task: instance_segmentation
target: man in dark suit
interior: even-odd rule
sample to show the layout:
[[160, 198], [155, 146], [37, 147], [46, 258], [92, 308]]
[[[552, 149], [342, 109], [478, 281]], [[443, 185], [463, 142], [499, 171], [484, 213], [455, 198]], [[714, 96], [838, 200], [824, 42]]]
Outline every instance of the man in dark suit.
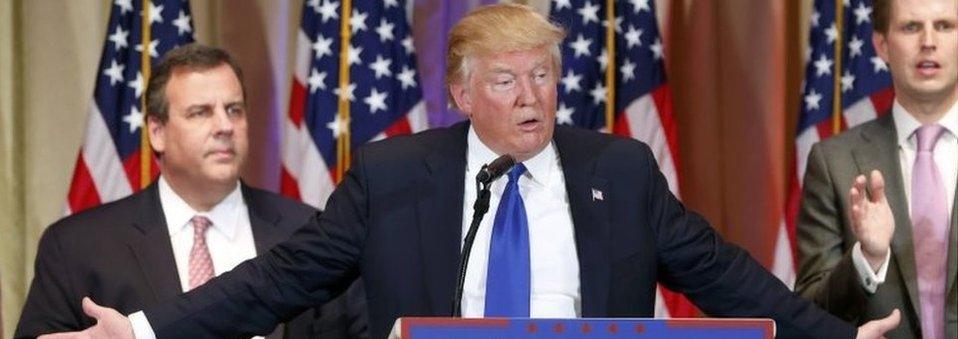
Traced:
[[[452, 313], [461, 240], [470, 220], [472, 198], [476, 195], [471, 178], [489, 161], [507, 153], [521, 163], [493, 183], [490, 215], [480, 227], [465, 279], [463, 316], [574, 317], [652, 317], [656, 281], [687, 295], [703, 310], [713, 315], [775, 318], [780, 337], [855, 337], [856, 329], [794, 295], [741, 249], [726, 242], [699, 216], [686, 210], [670, 192], [648, 147], [637, 141], [589, 131], [555, 126], [559, 45], [565, 33], [529, 7], [503, 4], [479, 8], [457, 23], [449, 40], [447, 79], [454, 102], [469, 116], [470, 122], [406, 137], [394, 137], [360, 149], [347, 175], [331, 197], [324, 213], [265, 255], [245, 263], [195, 291], [128, 316], [85, 300], [84, 309], [101, 322], [88, 330], [50, 337], [91, 337], [144, 338], [211, 337], [261, 333], [309, 305], [334, 297], [360, 275], [367, 286], [372, 337], [384, 338], [398, 316], [444, 316]], [[895, 316], [862, 326], [861, 337], [874, 338], [896, 324]]]
[[[876, 0], [873, 13], [875, 51], [889, 66], [896, 94], [895, 102], [890, 113], [813, 146], [808, 159], [802, 204], [797, 231], [801, 261], [796, 290], [837, 316], [857, 324], [882, 317], [893, 309], [902, 309], [903, 324], [886, 335], [890, 338], [958, 338], [958, 217], [954, 196], [958, 179], [958, 16], [958, 0]], [[856, 213], [871, 210], [882, 221], [867, 225], [860, 224]]]
[[[220, 272], [227, 271], [241, 261], [265, 252], [288, 237], [318, 211], [309, 206], [241, 183], [238, 175], [245, 162], [248, 148], [245, 97], [241, 69], [224, 50], [197, 45], [172, 50], [156, 68], [147, 94], [151, 106], [148, 115], [152, 146], [159, 156], [161, 174], [157, 182], [137, 194], [63, 219], [46, 229], [39, 245], [34, 279], [15, 336], [19, 339], [57, 331], [83, 329], [95, 323], [83, 313], [79, 301], [85, 296], [127, 313], [154, 305], [192, 288]], [[310, 311], [274, 333], [274, 337], [303, 337], [357, 338], [366, 334], [361, 291], [359, 296], [344, 297], [316, 312]], [[205, 231], [194, 233], [194, 220], [205, 219]]]

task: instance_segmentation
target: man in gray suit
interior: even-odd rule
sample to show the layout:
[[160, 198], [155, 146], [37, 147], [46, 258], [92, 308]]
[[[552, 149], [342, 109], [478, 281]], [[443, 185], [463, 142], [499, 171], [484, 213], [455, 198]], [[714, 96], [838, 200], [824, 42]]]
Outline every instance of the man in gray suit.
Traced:
[[958, 179], [958, 21], [958, 0], [876, 0], [872, 12], [875, 31], [872, 40], [877, 53], [889, 66], [896, 94], [891, 113], [815, 145], [809, 155], [797, 232], [801, 263], [796, 290], [839, 317], [860, 324], [886, 315], [896, 308], [902, 311], [902, 325], [885, 335], [890, 338], [958, 338], [956, 272], [958, 264], [955, 192]]

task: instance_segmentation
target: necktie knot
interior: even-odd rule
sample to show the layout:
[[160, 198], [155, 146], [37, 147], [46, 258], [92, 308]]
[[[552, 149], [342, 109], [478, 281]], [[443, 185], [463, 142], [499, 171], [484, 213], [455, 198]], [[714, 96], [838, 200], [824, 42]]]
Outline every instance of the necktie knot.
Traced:
[[939, 124], [927, 124], [921, 126], [916, 132], [917, 143], [919, 152], [932, 152], [939, 138], [944, 133], [944, 127]]
[[198, 215], [191, 218], [190, 222], [194, 229], [194, 236], [203, 237], [207, 229], [211, 226], [211, 222], [208, 218], [203, 216]]
[[527, 169], [526, 168], [522, 163], [518, 163], [509, 171], [508, 176], [510, 184], [511, 183], [517, 183], [519, 178], [525, 173]]

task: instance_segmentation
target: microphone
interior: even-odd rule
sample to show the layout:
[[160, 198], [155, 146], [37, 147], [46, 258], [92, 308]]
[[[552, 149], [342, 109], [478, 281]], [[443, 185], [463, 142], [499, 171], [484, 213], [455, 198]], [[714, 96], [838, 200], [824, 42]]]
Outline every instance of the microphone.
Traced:
[[476, 177], [477, 182], [481, 184], [486, 185], [498, 178], [513, 167], [516, 163], [515, 159], [510, 154], [506, 154], [499, 157], [490, 163], [482, 167]]
[[452, 317], [461, 317], [461, 301], [463, 293], [465, 276], [469, 258], [471, 253], [471, 249], [479, 226], [484, 215], [488, 211], [490, 196], [490, 183], [511, 169], [517, 163], [511, 155], [505, 154], [496, 159], [490, 163], [483, 166], [476, 177], [477, 198], [473, 206], [474, 211], [472, 222], [464, 240], [462, 251], [460, 257], [458, 277], [452, 308]]

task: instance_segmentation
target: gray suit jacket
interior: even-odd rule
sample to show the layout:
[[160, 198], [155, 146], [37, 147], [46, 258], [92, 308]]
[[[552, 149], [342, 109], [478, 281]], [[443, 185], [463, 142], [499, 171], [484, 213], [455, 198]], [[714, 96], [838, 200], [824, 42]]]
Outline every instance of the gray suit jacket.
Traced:
[[[921, 338], [918, 291], [912, 228], [900, 164], [895, 126], [891, 113], [814, 145], [809, 155], [797, 231], [800, 265], [796, 291], [837, 316], [857, 324], [886, 316], [895, 308], [900, 309], [903, 317], [899, 328], [885, 335], [889, 338]], [[865, 291], [851, 259], [851, 249], [857, 241], [845, 212], [849, 207], [847, 194], [856, 176], [869, 173], [874, 169], [881, 171], [886, 180], [886, 195], [895, 218], [896, 227], [891, 246], [892, 255], [885, 281], [873, 295]], [[946, 333], [948, 338], [958, 338], [958, 326], [956, 280], [958, 261], [957, 219], [958, 207], [957, 203], [952, 210], [949, 246], [948, 257], [946, 319]]]

